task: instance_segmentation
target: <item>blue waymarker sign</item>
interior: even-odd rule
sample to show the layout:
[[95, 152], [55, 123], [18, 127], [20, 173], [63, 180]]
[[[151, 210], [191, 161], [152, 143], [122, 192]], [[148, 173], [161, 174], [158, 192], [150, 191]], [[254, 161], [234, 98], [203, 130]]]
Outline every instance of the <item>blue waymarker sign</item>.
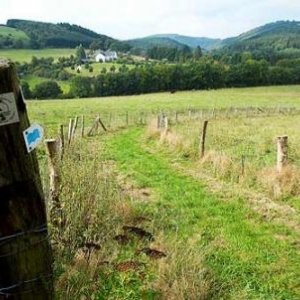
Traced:
[[28, 152], [30, 152], [37, 147], [37, 145], [41, 142], [43, 138], [44, 130], [40, 125], [36, 124], [32, 124], [29, 128], [24, 131], [23, 130], [23, 134], [26, 146]]

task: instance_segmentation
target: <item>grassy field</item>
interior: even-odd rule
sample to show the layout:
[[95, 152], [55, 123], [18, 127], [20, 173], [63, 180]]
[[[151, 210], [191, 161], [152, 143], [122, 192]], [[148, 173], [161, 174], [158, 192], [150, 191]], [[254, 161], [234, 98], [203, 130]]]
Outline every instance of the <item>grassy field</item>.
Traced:
[[127, 112], [132, 115], [143, 112], [149, 116], [148, 118], [161, 111], [174, 115], [175, 111], [186, 112], [190, 109], [204, 109], [213, 110], [213, 108], [218, 108], [225, 109], [229, 107], [234, 108], [259, 107], [263, 108], [272, 107], [300, 107], [299, 97], [300, 93], [300, 86], [282, 86], [280, 87], [267, 87], [236, 89], [225, 89], [206, 91], [178, 92], [174, 94], [168, 93], [162, 93], [133, 96], [127, 96], [80, 99], [64, 100], [38, 101], [28, 101], [29, 112], [35, 120], [42, 122], [47, 128], [50, 124], [65, 123], [75, 115], [80, 115], [84, 114], [87, 118], [93, 119], [98, 114], [107, 116], [111, 113], [115, 115], [123, 115]]
[[[27, 82], [28, 82], [29, 85], [31, 90], [33, 90], [36, 85], [41, 83], [45, 81], [49, 81], [51, 79], [39, 77], [38, 76], [26, 75], [27, 76], [22, 76], [21, 79]], [[68, 93], [69, 92], [70, 86], [68, 82], [66, 81], [56, 81], [59, 85], [64, 93]]]
[[30, 49], [0, 49], [0, 57], [7, 58], [13, 61], [14, 62], [18, 62], [22, 63], [27, 62], [27, 63], [31, 61], [33, 55], [34, 56], [38, 58], [47, 57], [52, 57], [56, 60], [60, 57], [70, 57], [71, 54], [75, 55], [75, 50], [73, 49], [40, 49], [36, 50]]
[[[85, 114], [87, 130], [91, 127], [98, 113], [109, 130], [83, 139], [78, 138], [67, 149], [61, 165], [61, 195], [62, 213], [52, 214], [50, 222], [55, 260], [55, 282], [58, 299], [75, 299], [206, 299], [300, 299], [299, 279], [300, 274], [299, 239], [300, 230], [299, 205], [299, 143], [297, 139], [300, 86], [236, 89], [153, 94], [136, 96], [73, 100], [27, 101], [30, 120], [45, 126], [47, 139], [56, 136], [58, 125], [64, 123], [66, 129], [70, 119]], [[276, 150], [274, 136], [288, 134], [290, 143], [289, 154], [291, 169], [287, 169], [280, 179], [274, 169], [276, 162]], [[201, 160], [198, 155], [199, 139], [202, 122], [209, 117], [206, 151], [206, 156]], [[46, 152], [41, 146], [38, 150], [42, 176], [46, 193], [48, 188]], [[169, 118], [170, 130], [157, 129], [157, 115], [162, 109]], [[272, 189], [274, 183], [292, 187], [275, 196]], [[241, 155], [245, 156], [245, 173], [241, 176]], [[176, 123], [175, 112], [180, 112]], [[256, 108], [247, 112], [248, 107]]]

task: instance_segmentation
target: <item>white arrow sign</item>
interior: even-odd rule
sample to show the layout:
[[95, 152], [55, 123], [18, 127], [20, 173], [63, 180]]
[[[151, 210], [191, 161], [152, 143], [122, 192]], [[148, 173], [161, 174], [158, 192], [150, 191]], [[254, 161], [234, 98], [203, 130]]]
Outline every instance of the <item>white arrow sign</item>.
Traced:
[[44, 130], [40, 125], [36, 124], [32, 124], [29, 128], [24, 131], [23, 130], [23, 134], [26, 146], [28, 152], [30, 152], [37, 147], [37, 145], [41, 142], [43, 138]]

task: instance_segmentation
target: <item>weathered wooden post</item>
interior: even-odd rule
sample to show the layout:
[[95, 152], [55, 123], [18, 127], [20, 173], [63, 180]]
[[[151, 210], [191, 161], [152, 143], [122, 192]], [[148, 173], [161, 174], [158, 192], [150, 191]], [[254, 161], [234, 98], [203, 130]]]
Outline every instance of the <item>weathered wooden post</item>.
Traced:
[[82, 115], [81, 122], [81, 138], [85, 137], [84, 136], [85, 123], [85, 119], [84, 115]]
[[157, 118], [157, 129], [159, 129], [161, 124], [161, 115], [159, 114]]
[[176, 111], [175, 114], [175, 123], [178, 123], [178, 111]]
[[200, 138], [200, 157], [203, 158], [205, 150], [205, 144], [206, 134], [208, 122], [208, 120], [205, 120], [203, 124], [203, 127], [202, 132]]
[[0, 299], [16, 299], [25, 300], [34, 299], [38, 300], [53, 299], [52, 268], [52, 254], [49, 242], [48, 235], [45, 204], [39, 172], [37, 157], [34, 151], [28, 153], [24, 141], [23, 132], [30, 126], [27, 114], [26, 107], [20, 88], [14, 63], [0, 58], [0, 188]]
[[71, 117], [69, 121], [68, 134], [68, 144], [70, 144], [72, 139], [72, 132], [73, 124], [73, 120]]
[[57, 141], [54, 139], [46, 139], [45, 142], [47, 153], [48, 153], [49, 161], [50, 186], [50, 193], [49, 197], [50, 201], [55, 202], [57, 205], [59, 202], [59, 183], [60, 179], [59, 176], [59, 172], [57, 164], [58, 160], [58, 148]]
[[78, 116], [75, 116], [73, 125], [71, 135], [71, 139], [73, 139], [74, 141], [75, 137], [78, 123]]
[[283, 168], [287, 165], [288, 157], [288, 136], [278, 136], [277, 139], [277, 170], [278, 172], [282, 172]]
[[245, 155], [242, 155], [241, 158], [241, 176], [244, 177], [245, 173]]
[[58, 152], [59, 159], [61, 160], [63, 159], [64, 151], [64, 143], [65, 145], [64, 136], [64, 129], [62, 124], [60, 124], [58, 131], [58, 137], [59, 141]]
[[169, 124], [168, 119], [166, 116], [164, 119], [164, 125], [166, 132], [168, 130]]

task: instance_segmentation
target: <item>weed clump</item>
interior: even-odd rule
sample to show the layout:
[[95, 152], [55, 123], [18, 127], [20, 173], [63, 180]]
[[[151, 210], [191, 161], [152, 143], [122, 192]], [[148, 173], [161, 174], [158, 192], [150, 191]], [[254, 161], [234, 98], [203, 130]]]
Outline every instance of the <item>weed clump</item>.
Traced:
[[273, 196], [277, 197], [296, 196], [300, 196], [300, 171], [298, 167], [291, 165], [287, 165], [289, 166], [285, 166], [281, 172], [279, 173], [275, 167], [265, 168], [261, 171], [258, 177], [261, 185]]

